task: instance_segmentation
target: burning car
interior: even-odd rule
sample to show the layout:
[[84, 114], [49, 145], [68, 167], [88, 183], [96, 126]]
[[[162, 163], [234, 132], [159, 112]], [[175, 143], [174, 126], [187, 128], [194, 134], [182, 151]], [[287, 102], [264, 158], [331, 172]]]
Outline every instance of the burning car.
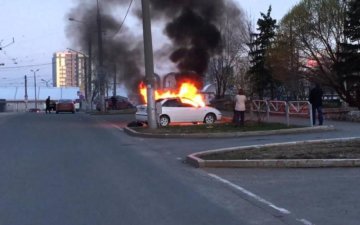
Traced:
[[[221, 120], [222, 115], [220, 111], [212, 107], [206, 106], [202, 106], [190, 99], [177, 97], [172, 97], [168, 98], [163, 98], [156, 100], [156, 104], [157, 108], [156, 112], [160, 126], [167, 126], [171, 123], [185, 123], [187, 122], [192, 123], [196, 123], [200, 122], [204, 123], [209, 124], [215, 123], [216, 120]], [[147, 122], [147, 104], [137, 106], [137, 111], [135, 116], [137, 120], [143, 122]]]
[[[188, 81], [189, 82], [184, 82], [179, 85], [179, 89], [173, 90], [155, 90], [156, 108], [157, 119], [160, 126], [167, 126], [171, 123], [196, 123], [201, 122], [209, 124], [213, 123], [217, 120], [221, 120], [221, 112], [215, 108], [207, 106], [206, 105], [202, 94], [200, 94], [194, 82]], [[135, 116], [138, 121], [147, 122], [147, 104], [137, 106], [137, 111]], [[143, 83], [141, 83], [139, 89], [144, 101], [147, 102], [147, 96], [146, 89]]]

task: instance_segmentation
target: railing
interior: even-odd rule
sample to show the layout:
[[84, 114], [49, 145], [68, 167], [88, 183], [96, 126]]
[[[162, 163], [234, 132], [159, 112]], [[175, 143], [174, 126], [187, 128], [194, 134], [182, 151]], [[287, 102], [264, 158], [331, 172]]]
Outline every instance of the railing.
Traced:
[[253, 112], [257, 112], [258, 114], [259, 117], [261, 113], [265, 113], [266, 114], [267, 122], [269, 119], [269, 115], [270, 109], [269, 111], [268, 101], [264, 100], [253, 100], [251, 103], [251, 108], [250, 113], [252, 118], [253, 116]]
[[283, 115], [285, 116], [287, 126], [291, 125], [290, 124], [290, 116], [293, 115], [298, 115], [309, 116], [310, 127], [311, 126], [313, 126], [312, 119], [312, 109], [311, 104], [307, 101], [282, 101], [262, 100], [252, 100], [250, 113], [252, 118], [254, 112], [258, 113], [258, 117], [259, 115], [260, 117], [261, 113], [266, 115], [266, 118], [268, 122], [270, 119], [270, 114], [274, 114]]

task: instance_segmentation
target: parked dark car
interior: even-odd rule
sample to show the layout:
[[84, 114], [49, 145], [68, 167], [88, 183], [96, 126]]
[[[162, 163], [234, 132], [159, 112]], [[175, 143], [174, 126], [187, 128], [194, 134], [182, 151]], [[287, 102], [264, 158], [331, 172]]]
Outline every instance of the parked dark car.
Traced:
[[[104, 99], [106, 100], [105, 101], [106, 110], [118, 110], [135, 108], [135, 107], [128, 99], [128, 98], [121, 96], [113, 96], [109, 98]], [[99, 101], [96, 105], [96, 108], [99, 112], [101, 109]]]

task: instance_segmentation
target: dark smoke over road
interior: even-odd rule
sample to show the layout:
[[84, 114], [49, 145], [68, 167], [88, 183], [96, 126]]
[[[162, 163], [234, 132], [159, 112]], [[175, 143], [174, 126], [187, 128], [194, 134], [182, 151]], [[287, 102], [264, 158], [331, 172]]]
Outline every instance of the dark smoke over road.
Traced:
[[[163, 32], [170, 41], [171, 45], [161, 49], [161, 55], [168, 55], [168, 57], [176, 66], [180, 73], [191, 71], [203, 76], [207, 69], [210, 57], [222, 51], [220, 25], [225, 15], [229, 13], [233, 14], [232, 18], [236, 19], [241, 13], [232, 1], [228, 0], [150, 0], [153, 27], [160, 23], [165, 24]], [[101, 0], [100, 3], [101, 19], [102, 23], [104, 64], [107, 69], [107, 75], [115, 73], [111, 68], [117, 68], [118, 73], [122, 75], [118, 77], [119, 82], [123, 83], [129, 91], [133, 91], [137, 90], [137, 85], [143, 76], [143, 51], [142, 34], [136, 34], [131, 27], [125, 27], [124, 24], [119, 33], [119, 28], [124, 15], [115, 12], [117, 8], [127, 8], [131, 0]], [[89, 49], [89, 40], [91, 43], [93, 56], [97, 56], [97, 41], [96, 18], [97, 6], [95, 0], [78, 0], [78, 6], [71, 10], [67, 16], [69, 16], [85, 23], [81, 24], [69, 23], [66, 32], [68, 36], [72, 41], [74, 45], [82, 49]], [[140, 1], [136, 0], [131, 9], [131, 14], [141, 22], [141, 12]], [[157, 62], [156, 53], [154, 59], [156, 65], [162, 62]], [[164, 53], [164, 48], [168, 51]]]

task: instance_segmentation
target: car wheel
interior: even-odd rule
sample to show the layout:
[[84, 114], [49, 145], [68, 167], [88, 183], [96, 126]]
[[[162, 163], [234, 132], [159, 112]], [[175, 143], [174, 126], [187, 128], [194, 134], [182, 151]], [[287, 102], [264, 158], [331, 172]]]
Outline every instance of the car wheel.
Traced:
[[216, 116], [212, 113], [207, 114], [204, 118], [204, 123], [207, 124], [213, 124], [216, 120]]
[[75, 110], [71, 112], [73, 113], [74, 114], [75, 114]]
[[57, 112], [56, 110], [56, 114], [59, 114], [58, 110]]
[[170, 122], [170, 118], [168, 116], [164, 115], [163, 114], [160, 118], [159, 123], [161, 127], [165, 127], [168, 126]]

